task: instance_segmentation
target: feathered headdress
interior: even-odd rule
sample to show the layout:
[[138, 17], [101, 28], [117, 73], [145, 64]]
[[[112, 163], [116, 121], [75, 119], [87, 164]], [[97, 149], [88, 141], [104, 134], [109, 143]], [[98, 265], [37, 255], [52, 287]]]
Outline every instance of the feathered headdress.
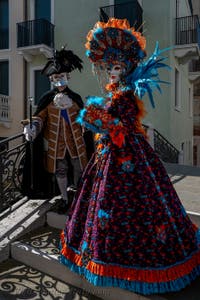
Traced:
[[82, 64], [82, 60], [70, 50], [66, 50], [65, 47], [62, 47], [60, 51], [56, 50], [54, 52], [53, 57], [49, 58], [48, 61], [41, 72], [44, 75], [49, 76], [53, 74], [57, 74], [60, 73], [65, 72], [69, 73], [76, 69], [79, 69], [77, 70], [81, 71], [83, 67]]
[[[152, 55], [146, 60], [144, 60], [146, 53], [145, 49], [146, 45], [146, 40], [141, 34], [141, 33], [130, 27], [129, 22], [125, 19], [119, 19], [111, 18], [107, 23], [101, 22], [97, 22], [92, 30], [90, 30], [87, 36], [86, 48], [87, 48], [86, 54], [92, 63], [97, 67], [111, 64], [120, 64], [125, 67], [125, 71], [123, 78], [124, 89], [132, 89], [139, 98], [142, 98], [146, 92], [154, 108], [153, 91], [155, 88], [161, 92], [160, 83], [167, 83], [161, 80], [160, 81], [158, 70], [161, 68], [171, 68], [163, 62], [166, 58], [160, 55], [165, 51], [169, 50], [171, 48], [160, 50], [159, 48], [158, 41]], [[100, 75], [102, 71], [96, 68], [96, 72], [102, 82]]]
[[133, 27], [131, 29], [129, 22], [125, 19], [120, 19], [110, 18], [107, 23], [101, 22], [97, 22], [92, 30], [90, 30], [87, 36], [87, 41], [86, 45], [87, 50], [86, 54], [93, 64], [97, 65], [108, 64], [121, 64], [125, 66], [127, 71], [129, 71], [136, 67], [139, 61], [141, 61], [146, 55], [145, 47], [147, 42], [140, 32], [135, 31]]

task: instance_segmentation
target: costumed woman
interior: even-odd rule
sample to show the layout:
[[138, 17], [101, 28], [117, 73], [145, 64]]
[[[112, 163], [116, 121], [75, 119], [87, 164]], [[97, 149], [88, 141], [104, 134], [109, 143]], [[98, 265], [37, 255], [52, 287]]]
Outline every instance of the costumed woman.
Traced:
[[81, 113], [79, 121], [87, 127], [98, 133], [97, 140], [97, 151], [88, 164], [84, 173], [65, 228], [61, 234], [61, 250], [60, 261], [74, 271], [84, 276], [91, 283], [97, 286], [107, 286], [118, 287], [143, 294], [165, 293], [180, 290], [192, 282], [200, 273], [200, 231], [190, 220], [183, 207], [161, 162], [148, 142], [141, 124], [141, 118], [144, 113], [143, 102], [137, 97], [147, 91], [152, 102], [152, 88], [159, 88], [158, 68], [166, 66], [163, 61], [158, 45], [150, 58], [144, 62], [145, 52], [145, 39], [141, 34], [130, 27], [127, 20], [120, 20], [111, 18], [107, 23], [98, 22], [87, 36], [87, 55], [93, 64], [98, 76], [102, 76], [103, 72], [108, 74], [110, 84], [106, 86], [107, 94], [106, 98], [88, 97], [85, 108]]
[[[85, 143], [83, 136], [82, 127], [75, 122], [81, 108], [83, 108], [83, 102], [80, 96], [68, 88], [69, 74], [77, 68], [80, 72], [82, 68], [82, 60], [70, 50], [63, 48], [59, 51], [55, 49], [53, 57], [48, 60], [42, 71], [42, 74], [48, 76], [54, 88], [46, 93], [40, 100], [36, 111], [32, 120], [32, 125], [27, 119], [22, 122], [25, 126], [24, 131], [25, 136], [28, 141], [34, 141], [34, 151], [33, 156], [35, 157], [33, 166], [29, 166], [34, 168], [33, 172], [34, 182], [34, 191], [41, 188], [41, 181], [47, 177], [42, 171], [43, 161], [45, 168], [49, 174], [55, 174], [60, 192], [62, 196], [62, 201], [59, 209], [62, 214], [68, 209], [69, 203], [67, 189], [70, 183], [76, 187], [81, 174], [87, 163], [87, 159]], [[24, 181], [25, 193], [29, 193], [30, 185], [30, 176], [26, 176], [30, 171], [27, 166]], [[42, 158], [38, 159], [37, 154], [42, 151]], [[69, 182], [69, 175], [73, 175], [71, 178], [71, 182]], [[37, 146], [42, 144], [42, 148]], [[40, 165], [37, 164], [39, 160]]]

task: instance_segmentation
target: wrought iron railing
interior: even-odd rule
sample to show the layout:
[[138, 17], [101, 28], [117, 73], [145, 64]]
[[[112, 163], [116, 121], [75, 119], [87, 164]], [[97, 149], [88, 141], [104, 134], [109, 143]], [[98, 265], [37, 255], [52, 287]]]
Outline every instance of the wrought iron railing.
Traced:
[[184, 17], [176, 18], [176, 45], [190, 44], [197, 43], [199, 46], [200, 49], [200, 26], [199, 19], [198, 15], [194, 15], [192, 16], [188, 16]]
[[25, 151], [25, 147], [24, 136], [23, 134], [19, 134], [9, 138], [0, 141], [0, 212], [4, 211], [5, 209], [10, 207], [14, 203], [22, 198], [21, 189], [22, 172], [24, 163]]
[[24, 47], [42, 44], [44, 44], [52, 48], [54, 48], [54, 25], [47, 20], [43, 19], [35, 19], [37, 20], [32, 20], [19, 23], [17, 23], [17, 47]]
[[9, 30], [7, 29], [0, 29], [0, 49], [8, 49], [9, 47]]
[[5, 95], [1, 95], [0, 93], [0, 122], [10, 122], [11, 118], [10, 113], [10, 97]]
[[171, 163], [178, 163], [179, 155], [179, 151], [163, 136], [155, 129], [154, 130], [154, 147], [155, 151], [158, 155], [164, 162]]
[[[161, 159], [165, 162], [170, 163], [178, 163], [179, 159], [179, 152], [163, 135], [159, 133], [156, 129], [152, 128], [153, 132], [153, 146], [155, 151], [160, 158]], [[148, 137], [148, 134], [149, 126], [144, 124], [143, 125]], [[149, 141], [150, 143], [151, 145], [151, 141]]]
[[100, 20], [104, 22], [107, 22], [110, 17], [113, 17], [121, 19], [125, 18], [129, 20], [130, 25], [135, 27], [137, 29], [139, 28], [141, 32], [142, 30], [142, 17], [143, 11], [140, 5], [137, 0], [133, 0], [133, 1], [120, 4], [112, 5], [108, 6], [100, 7]]
[[[22, 183], [23, 171], [25, 159], [26, 147], [26, 143], [24, 140], [24, 136], [21, 132], [20, 134], [14, 136], [0, 141], [0, 213], [11, 206], [14, 202], [15, 203], [23, 197], [22, 188]], [[179, 151], [168, 141], [156, 130], [154, 128], [154, 144], [155, 150], [159, 157], [165, 162], [178, 163], [178, 159]], [[145, 130], [148, 130], [148, 126], [144, 125]]]

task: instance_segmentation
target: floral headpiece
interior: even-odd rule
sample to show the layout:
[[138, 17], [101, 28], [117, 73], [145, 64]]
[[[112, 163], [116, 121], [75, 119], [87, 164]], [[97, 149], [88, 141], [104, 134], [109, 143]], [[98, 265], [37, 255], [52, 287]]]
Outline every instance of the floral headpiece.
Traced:
[[120, 64], [126, 67], [127, 72], [135, 68], [140, 61], [146, 56], [145, 45], [146, 47], [146, 41], [144, 37], [132, 27], [126, 19], [120, 19], [110, 18], [107, 23], [101, 22], [97, 22], [92, 30], [90, 30], [87, 36], [87, 41], [86, 46], [87, 50], [86, 54], [91, 61], [94, 65], [115, 64]]

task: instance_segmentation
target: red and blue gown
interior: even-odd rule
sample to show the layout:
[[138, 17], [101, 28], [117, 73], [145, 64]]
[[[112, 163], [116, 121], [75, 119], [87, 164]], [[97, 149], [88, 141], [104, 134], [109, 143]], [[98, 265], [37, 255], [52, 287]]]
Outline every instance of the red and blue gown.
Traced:
[[134, 95], [133, 91], [120, 91], [112, 93], [103, 108], [98, 114], [98, 108], [91, 104], [87, 106], [82, 117], [84, 122], [92, 129], [99, 128], [100, 134], [97, 141], [97, 150], [89, 162], [83, 175], [65, 227], [61, 234], [61, 250], [60, 261], [73, 271], [84, 276], [89, 282], [97, 286], [118, 287], [143, 294], [150, 294], [177, 291], [188, 285], [200, 275], [200, 230], [190, 220], [160, 160], [148, 142], [141, 128], [140, 117], [141, 113], [140, 102]]

